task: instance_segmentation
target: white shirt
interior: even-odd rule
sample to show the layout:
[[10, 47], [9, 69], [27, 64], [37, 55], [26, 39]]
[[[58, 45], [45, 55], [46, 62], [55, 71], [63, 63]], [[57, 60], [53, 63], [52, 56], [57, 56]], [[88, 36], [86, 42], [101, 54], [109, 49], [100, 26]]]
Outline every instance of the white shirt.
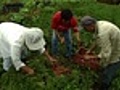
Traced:
[[120, 56], [120, 29], [115, 25], [109, 22], [105, 21], [98, 21], [97, 24], [98, 29], [97, 42], [98, 46], [102, 47], [101, 48], [101, 50], [98, 56], [102, 58], [101, 63], [103, 66], [106, 66], [107, 64], [114, 63], [118, 61]]
[[[4, 58], [3, 59], [11, 57], [13, 64], [16, 68], [16, 70], [19, 70], [19, 68], [25, 65], [22, 61], [21, 63], [21, 59], [20, 61], [22, 47], [23, 47], [25, 42], [26, 32], [30, 31], [29, 30], [29, 28], [27, 28], [18, 24], [17, 24], [10, 22], [3, 22], [5, 23], [1, 23], [0, 26], [0, 57]], [[44, 44], [42, 48], [40, 48], [40, 51], [43, 53], [45, 51]]]

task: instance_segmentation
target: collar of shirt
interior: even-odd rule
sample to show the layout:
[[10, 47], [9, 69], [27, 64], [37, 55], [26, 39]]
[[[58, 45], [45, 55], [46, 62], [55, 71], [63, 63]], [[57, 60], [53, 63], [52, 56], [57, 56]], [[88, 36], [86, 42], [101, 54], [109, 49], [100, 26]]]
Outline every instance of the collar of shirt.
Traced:
[[93, 40], [96, 40], [98, 37], [98, 27], [96, 23], [95, 31], [93, 35]]

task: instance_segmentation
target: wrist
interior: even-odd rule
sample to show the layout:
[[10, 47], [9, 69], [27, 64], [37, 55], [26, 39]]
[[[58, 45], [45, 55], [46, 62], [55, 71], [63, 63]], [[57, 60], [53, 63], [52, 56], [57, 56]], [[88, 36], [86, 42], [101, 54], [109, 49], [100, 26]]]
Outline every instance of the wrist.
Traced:
[[101, 55], [99, 55], [95, 56], [98, 58], [99, 61], [101, 59]]

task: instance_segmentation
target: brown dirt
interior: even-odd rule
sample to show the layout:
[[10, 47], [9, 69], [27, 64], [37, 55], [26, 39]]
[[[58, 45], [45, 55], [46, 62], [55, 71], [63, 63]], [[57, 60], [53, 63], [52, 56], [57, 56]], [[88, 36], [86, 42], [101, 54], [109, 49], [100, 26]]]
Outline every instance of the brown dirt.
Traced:
[[[89, 68], [96, 71], [97, 70], [100, 68], [99, 61], [99, 59], [97, 58], [92, 58], [89, 60], [85, 60], [83, 56], [87, 51], [84, 47], [81, 47], [79, 51], [78, 50], [78, 54], [77, 52], [73, 57], [73, 62], [83, 67], [88, 68]], [[94, 55], [94, 53], [90, 52], [89, 55]]]
[[63, 66], [57, 63], [52, 65], [52, 69], [55, 75], [60, 76], [62, 74], [70, 74], [71, 70], [70, 72], [70, 69]]

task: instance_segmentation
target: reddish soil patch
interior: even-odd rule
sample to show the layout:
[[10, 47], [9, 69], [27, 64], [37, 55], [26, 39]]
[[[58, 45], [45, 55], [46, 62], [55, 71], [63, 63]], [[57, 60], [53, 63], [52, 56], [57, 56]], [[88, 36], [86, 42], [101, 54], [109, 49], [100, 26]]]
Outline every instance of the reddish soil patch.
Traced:
[[[78, 50], [78, 54], [77, 52], [73, 57], [73, 62], [83, 67], [88, 68], [89, 68], [96, 71], [97, 70], [100, 68], [99, 61], [99, 59], [97, 58], [90, 58], [89, 60], [85, 60], [85, 58], [83, 56], [86, 54], [87, 50], [83, 47], [81, 47], [79, 51]], [[96, 55], [94, 53], [90, 52], [89, 55]]]
[[63, 66], [57, 63], [52, 65], [52, 69], [55, 75], [60, 76], [62, 74], [70, 74], [71, 70], [70, 72], [70, 69]]

